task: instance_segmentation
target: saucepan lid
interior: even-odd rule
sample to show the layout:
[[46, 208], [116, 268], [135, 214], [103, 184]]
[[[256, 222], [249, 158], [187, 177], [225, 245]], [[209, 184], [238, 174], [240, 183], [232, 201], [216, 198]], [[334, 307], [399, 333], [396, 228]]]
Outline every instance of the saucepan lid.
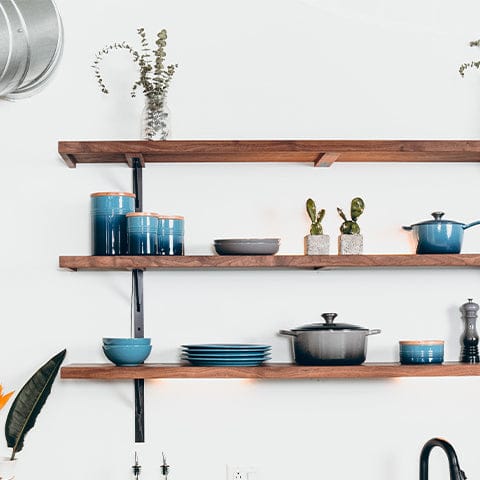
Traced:
[[330, 330], [347, 330], [364, 331], [368, 331], [369, 329], [360, 326], [344, 323], [333, 323], [338, 314], [336, 313], [324, 313], [321, 315], [325, 321], [324, 323], [315, 323], [291, 329], [293, 331], [307, 331]]

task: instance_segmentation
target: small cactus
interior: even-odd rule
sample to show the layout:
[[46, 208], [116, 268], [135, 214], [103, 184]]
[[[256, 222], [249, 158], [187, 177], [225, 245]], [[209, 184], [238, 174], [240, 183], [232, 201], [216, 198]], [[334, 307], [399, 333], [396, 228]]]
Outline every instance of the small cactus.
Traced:
[[340, 227], [340, 232], [343, 234], [360, 234], [360, 228], [357, 222], [358, 217], [363, 213], [365, 207], [364, 202], [361, 198], [357, 197], [352, 200], [351, 205], [351, 220], [348, 220], [342, 209], [337, 207], [337, 211], [340, 216], [344, 221]]
[[323, 229], [321, 223], [325, 215], [325, 209], [320, 210], [317, 215], [315, 201], [309, 198], [306, 203], [306, 209], [311, 221], [310, 235], [323, 235]]

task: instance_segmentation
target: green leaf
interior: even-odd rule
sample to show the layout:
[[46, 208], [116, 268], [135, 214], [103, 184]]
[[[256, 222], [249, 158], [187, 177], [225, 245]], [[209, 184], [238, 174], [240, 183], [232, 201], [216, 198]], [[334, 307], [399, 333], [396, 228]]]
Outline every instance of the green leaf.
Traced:
[[309, 198], [306, 203], [306, 206], [307, 212], [313, 224], [316, 220], [316, 207], [315, 203], [313, 199]]
[[346, 221], [341, 225], [340, 230], [342, 234], [352, 234], [352, 227], [354, 223], [355, 222], [350, 221]]
[[323, 209], [318, 213], [317, 218], [317, 223], [321, 223], [321, 221], [322, 221], [324, 217], [326, 212], [325, 209]]
[[346, 222], [347, 220], [347, 218], [344, 213], [342, 209], [338, 207], [337, 206], [337, 211], [341, 218]]
[[15, 459], [15, 454], [23, 449], [25, 435], [32, 429], [35, 424], [36, 419], [47, 399], [51, 391], [52, 385], [55, 379], [66, 354], [66, 350], [63, 350], [53, 357], [46, 363], [30, 378], [17, 395], [9, 411], [5, 425], [5, 434], [8, 447], [13, 448], [11, 460]]
[[353, 234], [360, 234], [360, 229], [359, 225], [355, 222], [352, 222], [351, 228], [350, 229], [350, 233]]
[[352, 200], [351, 205], [351, 216], [353, 221], [356, 221], [359, 216], [364, 212], [364, 208], [365, 208], [364, 202], [361, 198], [357, 197]]

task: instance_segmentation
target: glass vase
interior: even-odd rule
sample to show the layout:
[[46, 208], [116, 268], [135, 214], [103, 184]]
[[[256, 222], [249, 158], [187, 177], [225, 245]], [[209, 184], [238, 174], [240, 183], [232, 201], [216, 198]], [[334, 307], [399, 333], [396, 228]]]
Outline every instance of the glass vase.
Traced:
[[145, 104], [142, 115], [142, 138], [146, 140], [166, 140], [170, 134], [170, 121], [171, 115], [167, 105], [165, 96], [149, 95], [145, 97]]

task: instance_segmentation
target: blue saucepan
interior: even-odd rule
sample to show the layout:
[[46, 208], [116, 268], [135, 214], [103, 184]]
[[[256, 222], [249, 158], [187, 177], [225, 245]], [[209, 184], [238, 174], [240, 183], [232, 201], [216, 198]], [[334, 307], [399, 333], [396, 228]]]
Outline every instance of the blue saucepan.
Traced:
[[463, 239], [464, 230], [473, 226], [480, 224], [480, 220], [467, 224], [449, 220], [441, 220], [445, 212], [432, 212], [434, 219], [414, 224], [410, 226], [402, 226], [403, 229], [413, 232], [417, 240], [417, 245], [416, 254], [456, 254], [460, 253]]

